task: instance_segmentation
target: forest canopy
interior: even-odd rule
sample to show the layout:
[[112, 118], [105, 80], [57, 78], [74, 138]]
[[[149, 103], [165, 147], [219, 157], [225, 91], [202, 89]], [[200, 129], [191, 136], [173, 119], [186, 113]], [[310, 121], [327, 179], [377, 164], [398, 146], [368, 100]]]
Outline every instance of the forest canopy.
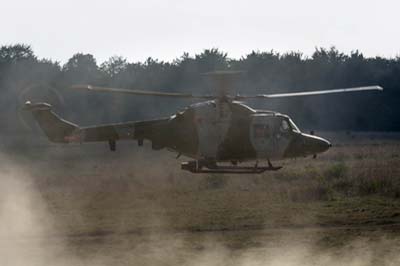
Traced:
[[274, 51], [253, 51], [240, 58], [230, 58], [228, 54], [216, 48], [207, 49], [196, 55], [186, 53], [171, 62], [160, 61], [150, 57], [143, 62], [130, 62], [122, 56], [113, 56], [104, 62], [98, 62], [93, 54], [75, 53], [64, 65], [50, 59], [38, 58], [30, 46], [22, 44], [0, 46], [0, 111], [2, 121], [6, 121], [7, 126], [2, 128], [1, 133], [13, 132], [23, 129], [19, 124], [18, 114], [23, 100], [32, 96], [33, 101], [42, 97], [51, 101], [50, 92], [60, 98], [56, 104], [63, 115], [77, 123], [85, 125], [144, 119], [171, 115], [178, 109], [192, 103], [191, 101], [146, 97], [114, 95], [71, 90], [71, 84], [88, 84], [133, 89], [201, 93], [213, 93], [211, 85], [203, 80], [201, 73], [217, 70], [241, 70], [246, 72], [235, 86], [235, 91], [242, 94], [288, 92], [308, 90], [340, 88], [358, 86], [379, 85], [385, 88], [383, 92], [354, 93], [343, 95], [317, 96], [305, 98], [272, 100], [264, 101], [256, 100], [247, 102], [250, 106], [260, 109], [272, 109], [290, 115], [301, 128], [320, 130], [349, 130], [400, 131], [400, 58], [366, 57], [359, 51], [354, 51], [349, 54], [342, 53], [335, 48], [316, 48], [312, 56], [305, 56], [300, 52], [279, 53]]

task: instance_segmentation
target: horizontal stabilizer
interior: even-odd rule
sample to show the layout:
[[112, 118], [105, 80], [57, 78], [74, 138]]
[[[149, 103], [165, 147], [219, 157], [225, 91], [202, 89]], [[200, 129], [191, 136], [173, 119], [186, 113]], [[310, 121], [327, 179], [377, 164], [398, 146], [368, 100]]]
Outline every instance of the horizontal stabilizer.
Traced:
[[29, 101], [28, 100], [25, 104], [24, 109], [27, 110], [31, 111], [44, 110], [51, 110], [51, 105], [47, 103], [32, 103]]

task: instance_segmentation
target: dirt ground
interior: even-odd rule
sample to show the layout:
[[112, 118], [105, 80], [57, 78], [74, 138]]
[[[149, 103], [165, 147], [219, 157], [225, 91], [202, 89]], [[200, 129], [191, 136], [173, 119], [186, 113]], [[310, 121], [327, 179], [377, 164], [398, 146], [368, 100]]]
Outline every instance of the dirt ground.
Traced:
[[186, 158], [175, 159], [174, 153], [150, 151], [149, 144], [142, 148], [130, 142], [119, 143], [117, 153], [108, 152], [106, 144], [59, 146], [40, 146], [16, 152], [4, 152], [0, 159], [0, 265], [279, 265], [400, 265], [400, 252], [400, 141], [392, 137], [351, 135], [343, 133], [332, 149], [316, 159], [304, 158], [275, 163], [285, 166], [282, 170], [258, 175], [227, 175], [193, 174], [181, 171], [179, 163]]

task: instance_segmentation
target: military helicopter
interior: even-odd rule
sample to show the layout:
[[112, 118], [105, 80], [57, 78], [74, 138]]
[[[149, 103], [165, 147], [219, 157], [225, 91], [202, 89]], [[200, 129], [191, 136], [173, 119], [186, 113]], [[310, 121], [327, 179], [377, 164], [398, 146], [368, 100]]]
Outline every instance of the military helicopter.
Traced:
[[[248, 99], [267, 99], [365, 91], [384, 90], [379, 86], [373, 86], [273, 94], [243, 95], [238, 94], [234, 95], [229, 94], [233, 77], [240, 75], [240, 71], [217, 71], [203, 74], [214, 79], [218, 86], [215, 95], [196, 95], [183, 93], [150, 91], [100, 87], [88, 85], [74, 85], [73, 89], [81, 89], [96, 92], [119, 93], [125, 94], [203, 100], [202, 102], [195, 103], [168, 117], [152, 120], [82, 127], [61, 118], [53, 112], [50, 104], [25, 102], [25, 109], [29, 109], [51, 142], [62, 143], [107, 142], [111, 151], [115, 151], [117, 140], [136, 140], [139, 146], [143, 145], [144, 140], [151, 141], [152, 149], [157, 150], [165, 148], [178, 154], [177, 159], [182, 154], [194, 160], [181, 163], [181, 169], [196, 173], [261, 173], [268, 170], [279, 170], [281, 166], [273, 166], [271, 161], [297, 157], [312, 156], [327, 151], [332, 144], [327, 140], [314, 135], [302, 133], [289, 116], [278, 112], [265, 110], [255, 110], [241, 102]], [[248, 161], [255, 161], [254, 165], [239, 166], [239, 164]], [[266, 161], [268, 165], [260, 166], [258, 161]]]

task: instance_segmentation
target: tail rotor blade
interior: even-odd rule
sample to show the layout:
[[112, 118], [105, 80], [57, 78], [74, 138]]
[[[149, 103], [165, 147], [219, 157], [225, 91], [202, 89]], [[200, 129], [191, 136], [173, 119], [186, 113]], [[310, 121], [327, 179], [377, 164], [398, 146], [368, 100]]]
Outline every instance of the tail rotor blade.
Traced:
[[35, 130], [37, 127], [35, 122], [30, 112], [27, 112], [25, 106], [26, 101], [42, 102], [46, 102], [50, 103], [57, 109], [63, 109], [65, 104], [63, 96], [54, 88], [46, 84], [33, 84], [31, 85], [20, 89], [17, 99], [16, 106], [16, 111], [19, 122], [26, 130]]

